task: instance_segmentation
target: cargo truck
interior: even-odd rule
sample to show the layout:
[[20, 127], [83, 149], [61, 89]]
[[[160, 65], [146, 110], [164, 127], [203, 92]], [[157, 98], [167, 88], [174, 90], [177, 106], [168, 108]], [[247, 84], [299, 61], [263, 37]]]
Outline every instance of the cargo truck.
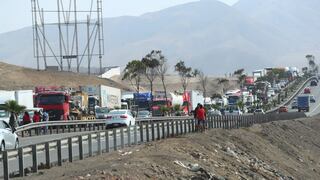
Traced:
[[299, 112], [304, 111], [309, 112], [310, 108], [310, 96], [308, 95], [299, 95], [297, 98], [298, 113]]
[[204, 97], [202, 92], [198, 91], [191, 90], [193, 91], [188, 91], [184, 93], [183, 98], [183, 111], [187, 114], [188, 114], [196, 108], [199, 103], [202, 104], [204, 103]]
[[80, 86], [80, 90], [87, 93], [89, 97], [88, 100], [88, 109], [90, 114], [95, 114], [95, 108], [98, 107], [106, 107], [110, 109], [120, 108], [121, 106], [121, 91], [120, 89], [107, 86], [103, 85], [91, 85], [89, 86]]

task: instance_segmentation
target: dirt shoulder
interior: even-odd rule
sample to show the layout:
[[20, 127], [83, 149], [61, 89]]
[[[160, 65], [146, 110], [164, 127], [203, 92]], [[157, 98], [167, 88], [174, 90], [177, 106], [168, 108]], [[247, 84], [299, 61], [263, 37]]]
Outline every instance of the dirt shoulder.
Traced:
[[60, 167], [55, 167], [49, 170], [40, 171], [40, 173], [31, 175], [29, 179], [208, 179], [212, 176], [212, 179], [310, 179], [320, 179], [320, 116], [312, 119], [302, 119], [291, 121], [274, 122], [236, 130], [227, 130], [217, 129], [209, 131], [203, 134], [191, 134], [181, 137], [163, 140], [157, 142], [139, 146], [134, 148], [103, 155], [72, 163], [67, 163]]

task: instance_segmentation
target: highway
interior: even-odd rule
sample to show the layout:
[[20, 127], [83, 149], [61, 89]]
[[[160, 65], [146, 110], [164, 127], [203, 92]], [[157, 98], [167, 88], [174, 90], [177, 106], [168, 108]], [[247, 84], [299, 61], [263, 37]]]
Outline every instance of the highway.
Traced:
[[[27, 146], [31, 145], [35, 143], [39, 144], [42, 142], [52, 141], [64, 138], [64, 139], [70, 137], [89, 134], [91, 132], [76, 132], [78, 133], [59, 134], [39, 136], [35, 137], [21, 138], [21, 146]], [[9, 160], [9, 165], [10, 173], [18, 171], [18, 158], [13, 158]], [[124, 144], [127, 146], [129, 139], [133, 145], [135, 136], [133, 132], [133, 127], [130, 133], [130, 139], [126, 131], [124, 134]], [[136, 137], [138, 144], [147, 142], [147, 131], [148, 130], [144, 129], [143, 134], [143, 142], [141, 140], [140, 131], [137, 131]], [[57, 149], [50, 149], [50, 162], [57, 162], [58, 160], [57, 153]], [[32, 155], [30, 154], [24, 157], [24, 167], [32, 167]], [[46, 152], [42, 151], [37, 153], [38, 164], [45, 164], [45, 153]], [[79, 159], [79, 147], [78, 143], [73, 143], [72, 147], [73, 151], [73, 156], [78, 157], [74, 159]], [[84, 157], [88, 157], [89, 155], [88, 141], [84, 139], [83, 144], [83, 151]], [[62, 159], [67, 162], [68, 158], [68, 146], [62, 146]], [[102, 151], [106, 152], [106, 141], [105, 134], [103, 131], [101, 139], [101, 147]], [[96, 152], [98, 150], [98, 146], [97, 139], [92, 139], [92, 152]], [[109, 148], [112, 152], [114, 148], [114, 137], [109, 135]], [[118, 149], [121, 147], [121, 136], [119, 132], [116, 137], [116, 141]], [[0, 167], [0, 177], [4, 176], [3, 175], [3, 166], [1, 162]], [[149, 140], [152, 141], [152, 131], [150, 126], [149, 129]], [[157, 128], [155, 128], [154, 133], [154, 138], [157, 139], [158, 135]], [[159, 138], [163, 137], [161, 127], [159, 133]], [[167, 135], [167, 128], [165, 124], [165, 135]], [[176, 135], [177, 131], [176, 127], [173, 130]], [[171, 134], [172, 129], [170, 127], [169, 131]], [[186, 127], [188, 132], [189, 130], [188, 125]], [[181, 127], [179, 125], [179, 133]], [[184, 132], [184, 125], [183, 130]], [[112, 130], [109, 131], [112, 132]]]
[[[304, 87], [310, 87], [311, 91], [311, 94], [309, 95], [313, 95], [315, 97], [316, 101], [315, 103], [310, 103], [311, 107], [310, 105], [310, 111], [308, 112], [306, 112], [306, 114], [308, 117], [312, 117], [317, 115], [320, 114], [320, 87], [319, 83], [318, 86], [310, 86], [310, 83], [309, 83]], [[289, 112], [296, 112], [299, 110], [295, 109], [291, 109], [291, 106], [292, 100], [288, 106], [289, 110]], [[299, 94], [303, 94], [303, 89], [302, 89]]]

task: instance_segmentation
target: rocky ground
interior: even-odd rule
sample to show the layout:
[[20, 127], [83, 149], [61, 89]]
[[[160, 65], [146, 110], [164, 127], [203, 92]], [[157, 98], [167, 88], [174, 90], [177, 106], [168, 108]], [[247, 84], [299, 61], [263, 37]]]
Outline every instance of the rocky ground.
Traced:
[[67, 163], [60, 167], [55, 167], [49, 170], [42, 170], [40, 173], [31, 175], [29, 179], [194, 179], [221, 179], [219, 180], [231, 179], [320, 179], [320, 116], [312, 119], [302, 119], [291, 121], [274, 122], [236, 130], [225, 130], [219, 129], [208, 131], [203, 134], [196, 133], [176, 138], [168, 139], [107, 154], [72, 163]]

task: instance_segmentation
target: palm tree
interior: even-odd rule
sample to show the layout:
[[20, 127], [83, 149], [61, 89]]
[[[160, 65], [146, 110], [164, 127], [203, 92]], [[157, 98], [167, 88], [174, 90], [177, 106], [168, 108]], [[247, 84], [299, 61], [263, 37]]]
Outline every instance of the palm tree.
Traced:
[[20, 106], [17, 102], [13, 100], [8, 100], [10, 101], [6, 101], [4, 105], [1, 106], [1, 108], [8, 112], [10, 112], [10, 119], [9, 123], [12, 127], [16, 127], [17, 124], [16, 123], [17, 118], [19, 114], [23, 112], [26, 108], [25, 106]]

